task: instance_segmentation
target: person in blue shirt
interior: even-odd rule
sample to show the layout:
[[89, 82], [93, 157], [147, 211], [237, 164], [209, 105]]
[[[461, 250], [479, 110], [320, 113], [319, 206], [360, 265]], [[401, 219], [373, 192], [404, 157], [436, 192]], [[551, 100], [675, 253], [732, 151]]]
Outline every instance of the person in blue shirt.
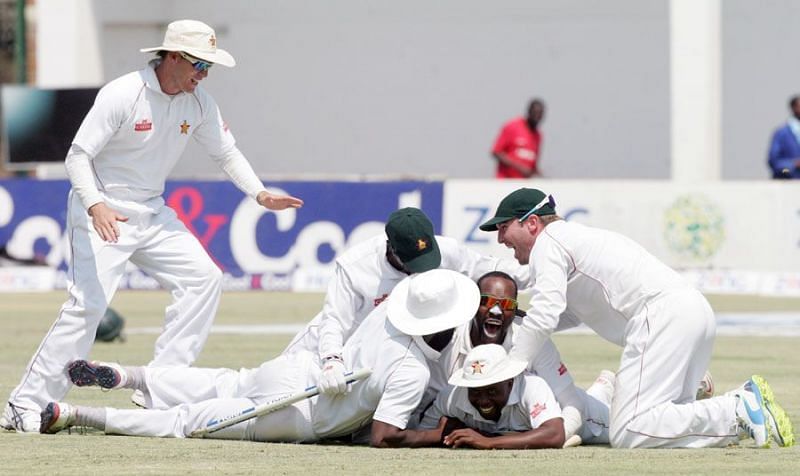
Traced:
[[800, 178], [800, 96], [794, 96], [790, 99], [789, 106], [792, 113], [785, 125], [777, 129], [773, 135], [769, 151], [768, 160], [768, 164], [772, 171], [772, 177], [775, 179], [796, 179]]

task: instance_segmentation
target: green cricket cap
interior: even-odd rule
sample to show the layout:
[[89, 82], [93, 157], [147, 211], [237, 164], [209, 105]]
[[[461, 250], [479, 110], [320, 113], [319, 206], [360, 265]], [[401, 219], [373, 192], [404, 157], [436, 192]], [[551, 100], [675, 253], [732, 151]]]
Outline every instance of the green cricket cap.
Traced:
[[498, 224], [503, 223], [514, 218], [520, 218], [535, 214], [541, 216], [555, 214], [555, 202], [552, 197], [537, 189], [521, 188], [509, 194], [500, 202], [495, 213], [494, 217], [479, 226], [482, 231], [496, 231]]
[[395, 211], [390, 215], [385, 227], [387, 237], [395, 253], [412, 273], [419, 273], [438, 268], [441, 263], [441, 254], [435, 238], [433, 226], [429, 218], [419, 208], [407, 207]]

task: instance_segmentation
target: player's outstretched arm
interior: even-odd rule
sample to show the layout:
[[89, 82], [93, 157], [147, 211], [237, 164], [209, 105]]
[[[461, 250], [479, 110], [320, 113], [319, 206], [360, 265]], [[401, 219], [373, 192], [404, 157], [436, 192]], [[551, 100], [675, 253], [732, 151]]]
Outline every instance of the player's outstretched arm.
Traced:
[[442, 417], [436, 429], [421, 430], [401, 429], [393, 425], [376, 420], [373, 420], [371, 430], [370, 445], [374, 447], [383, 448], [418, 447], [439, 446], [442, 440], [442, 433], [447, 422], [447, 417]]
[[265, 190], [259, 192], [256, 198], [258, 204], [270, 210], [283, 210], [289, 208], [299, 208], [303, 206], [304, 202], [300, 199], [292, 196], [273, 194]]
[[444, 438], [445, 445], [455, 448], [462, 447], [470, 447], [478, 449], [528, 449], [561, 448], [564, 443], [564, 433], [563, 422], [561, 418], [554, 418], [545, 422], [539, 427], [533, 430], [497, 436], [485, 436], [472, 429], [456, 429]]

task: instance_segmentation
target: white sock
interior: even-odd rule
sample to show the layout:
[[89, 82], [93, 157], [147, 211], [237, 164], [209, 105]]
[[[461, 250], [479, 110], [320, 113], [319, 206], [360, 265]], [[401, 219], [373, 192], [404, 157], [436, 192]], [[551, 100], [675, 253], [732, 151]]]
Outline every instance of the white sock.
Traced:
[[75, 406], [75, 426], [83, 426], [90, 427], [105, 431], [106, 423], [106, 409], [104, 408], [81, 406]]

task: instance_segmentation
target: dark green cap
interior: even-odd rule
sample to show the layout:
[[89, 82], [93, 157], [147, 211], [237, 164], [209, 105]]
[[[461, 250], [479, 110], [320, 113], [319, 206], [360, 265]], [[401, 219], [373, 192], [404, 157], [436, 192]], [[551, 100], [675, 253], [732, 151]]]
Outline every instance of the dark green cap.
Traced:
[[496, 231], [498, 224], [503, 223], [514, 218], [520, 218], [535, 214], [541, 216], [555, 214], [555, 202], [552, 197], [537, 189], [521, 188], [507, 195], [499, 204], [494, 217], [479, 226], [482, 231]]
[[438, 268], [441, 262], [441, 254], [435, 238], [432, 222], [419, 208], [408, 207], [397, 210], [390, 215], [385, 227], [386, 234], [395, 253], [412, 273], [419, 273]]

